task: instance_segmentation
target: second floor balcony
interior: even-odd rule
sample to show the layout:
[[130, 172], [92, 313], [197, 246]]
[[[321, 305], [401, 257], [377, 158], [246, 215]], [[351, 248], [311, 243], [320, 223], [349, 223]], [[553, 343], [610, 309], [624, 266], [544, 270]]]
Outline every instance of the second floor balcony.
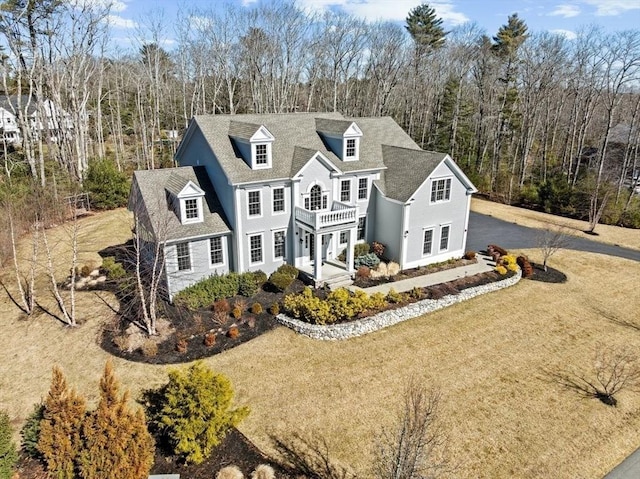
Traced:
[[329, 210], [309, 210], [299, 207], [295, 207], [295, 217], [296, 221], [300, 222], [312, 227], [316, 232], [327, 228], [342, 225], [349, 227], [356, 225], [358, 219], [356, 207], [347, 205], [334, 200]]

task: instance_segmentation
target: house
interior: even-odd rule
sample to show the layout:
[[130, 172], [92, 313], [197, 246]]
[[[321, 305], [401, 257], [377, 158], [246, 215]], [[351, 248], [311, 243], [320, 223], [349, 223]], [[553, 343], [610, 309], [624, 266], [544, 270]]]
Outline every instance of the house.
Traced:
[[[197, 116], [192, 119], [175, 154], [176, 168], [135, 172], [129, 206], [144, 229], [144, 238], [150, 245], [160, 241], [164, 250], [166, 283], [170, 296], [198, 280], [216, 273], [262, 270], [269, 274], [285, 262], [304, 270], [318, 285], [329, 279], [322, 266], [329, 264], [347, 274], [354, 274], [354, 244], [374, 240], [386, 245], [385, 255], [405, 269], [463, 256], [465, 249], [471, 195], [477, 190], [448, 154], [423, 151], [390, 117], [348, 119], [337, 113], [295, 113], [262, 115], [215, 115]], [[343, 263], [338, 258], [343, 250], [346, 258]]]
[[58, 141], [61, 134], [71, 131], [74, 126], [70, 115], [62, 109], [55, 106], [53, 102], [48, 99], [43, 101], [38, 111], [36, 99], [27, 95], [15, 95], [7, 96], [0, 96], [0, 141], [7, 144], [18, 144], [22, 142], [22, 135], [18, 115], [21, 110], [28, 126], [36, 138], [41, 134], [44, 134], [44, 139], [54, 142]]

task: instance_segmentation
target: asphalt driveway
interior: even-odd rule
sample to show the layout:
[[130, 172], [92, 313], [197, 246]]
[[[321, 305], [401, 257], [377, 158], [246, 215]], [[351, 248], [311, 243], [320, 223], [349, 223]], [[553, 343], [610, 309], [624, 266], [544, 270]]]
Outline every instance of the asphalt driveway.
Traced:
[[[496, 244], [506, 249], [531, 248], [537, 248], [536, 240], [541, 230], [527, 227], [504, 221], [491, 216], [470, 212], [467, 242], [467, 250], [477, 251], [486, 250], [487, 244]], [[583, 237], [576, 236], [570, 239], [570, 243], [567, 249], [605, 254], [633, 260], [640, 262], [640, 251], [602, 243]]]

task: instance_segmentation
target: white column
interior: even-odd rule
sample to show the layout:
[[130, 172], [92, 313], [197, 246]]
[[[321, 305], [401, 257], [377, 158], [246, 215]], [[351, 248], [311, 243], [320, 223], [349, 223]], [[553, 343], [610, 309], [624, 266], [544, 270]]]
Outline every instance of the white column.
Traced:
[[314, 275], [316, 282], [322, 279], [321, 269], [322, 267], [322, 234], [313, 233], [314, 235]]
[[356, 228], [351, 228], [349, 231], [347, 246], [346, 257], [346, 268], [349, 273], [354, 272], [354, 247], [356, 240]]

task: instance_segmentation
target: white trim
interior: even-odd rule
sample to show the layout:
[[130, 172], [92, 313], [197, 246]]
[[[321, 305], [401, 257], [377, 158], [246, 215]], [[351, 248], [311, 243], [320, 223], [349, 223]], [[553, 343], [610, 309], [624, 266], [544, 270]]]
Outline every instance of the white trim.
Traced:
[[303, 172], [312, 161], [317, 160], [321, 162], [328, 170], [334, 172], [338, 175], [343, 175], [344, 173], [324, 155], [320, 151], [316, 151], [309, 159], [290, 180], [295, 180], [301, 178]]
[[[265, 263], [264, 246], [264, 232], [260, 232], [247, 235], [248, 241], [247, 245], [248, 247], [248, 253], [249, 253], [248, 257], [250, 266], [260, 265]], [[259, 236], [261, 238], [260, 243], [261, 256], [261, 260], [257, 262], [252, 262], [252, 256], [251, 237]]]
[[[438, 253], [447, 252], [449, 249], [451, 241], [452, 223], [444, 223], [440, 225], [439, 237], [438, 242]], [[447, 247], [445, 248], [441, 248], [442, 240], [442, 232], [444, 228], [448, 228], [447, 241]]]
[[[450, 202], [451, 200], [453, 185], [453, 175], [445, 175], [431, 178], [430, 183], [430, 188], [428, 189], [429, 199], [429, 205], [432, 205]], [[437, 182], [444, 181], [443, 199], [437, 200]], [[447, 188], [447, 179], [449, 182], [448, 193], [448, 197], [446, 196]], [[434, 194], [434, 187], [436, 187], [436, 199], [433, 198]]]
[[[219, 235], [208, 238], [209, 266], [210, 268], [219, 267], [226, 264], [225, 244], [226, 242], [224, 235]], [[220, 239], [220, 249], [222, 256], [222, 261], [219, 263], [211, 263], [211, 243], [213, 239]]]
[[[423, 227], [422, 232], [421, 253], [421, 257], [425, 258], [426, 257], [430, 257], [434, 256], [435, 237], [435, 233], [436, 225], [433, 226]], [[428, 231], [431, 231], [431, 245], [429, 253], [424, 253], [425, 236]]]
[[[264, 215], [263, 210], [264, 212], [264, 207], [262, 199], [262, 189], [252, 189], [250, 190], [246, 190], [247, 214], [247, 219], [251, 219], [260, 218]], [[251, 214], [250, 205], [251, 205], [250, 198], [250, 193], [255, 193], [253, 192], [257, 192], [259, 196], [259, 200], [260, 212], [259, 214]]]
[[[369, 199], [371, 191], [370, 185], [370, 181], [369, 177], [358, 177], [357, 180], [357, 185], [356, 190], [357, 188], [356, 197], [356, 201], [366, 201]], [[364, 198], [360, 198], [360, 183], [363, 179], [366, 183], [366, 194]]]
[[[338, 195], [338, 201], [342, 202], [343, 203], [351, 203], [352, 201], [352, 178], [348, 177], [349, 178], [340, 178], [339, 182]], [[348, 184], [348, 190], [346, 190], [346, 193], [348, 193], [348, 197], [346, 200], [342, 198], [343, 191], [342, 186], [343, 186], [343, 182]]]
[[[191, 224], [203, 222], [203, 211], [202, 198], [200, 195], [199, 197], [195, 197], [179, 198], [180, 207], [181, 224]], [[197, 217], [193, 218], [187, 218], [187, 214], [186, 201], [193, 201], [194, 199], [196, 202]]]
[[[285, 228], [281, 228], [277, 229], [273, 229], [271, 234], [272, 240], [272, 246], [271, 250], [272, 254], [272, 258], [274, 262], [281, 261], [286, 261], [287, 255], [287, 237], [286, 233], [287, 229]], [[276, 234], [282, 232], [284, 235], [284, 245], [283, 243], [284, 249], [283, 256], [279, 256], [279, 257], [275, 255], [275, 248], [276, 244], [275, 239]]]
[[[271, 207], [272, 215], [282, 215], [287, 213], [286, 191], [284, 186], [280, 186], [276, 187], [271, 187]], [[279, 211], [275, 211], [274, 204], [275, 200], [274, 195], [276, 190], [282, 190], [282, 196], [283, 210]]]
[[[193, 272], [193, 257], [191, 245], [191, 242], [184, 241], [175, 243], [174, 247], [175, 251], [176, 263], [176, 268], [175, 273], [180, 273], [180, 274], [184, 273]], [[178, 246], [183, 244], [187, 245], [189, 261], [189, 269], [180, 269], [180, 265], [179, 260], [180, 262], [178, 251]]]

